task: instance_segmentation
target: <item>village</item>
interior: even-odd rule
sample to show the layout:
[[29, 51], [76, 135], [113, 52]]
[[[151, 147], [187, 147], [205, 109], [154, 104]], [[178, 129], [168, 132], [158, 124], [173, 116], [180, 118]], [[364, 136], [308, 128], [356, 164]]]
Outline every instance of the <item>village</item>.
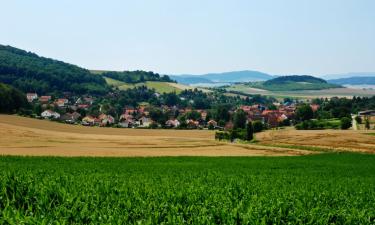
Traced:
[[[118, 116], [101, 113], [100, 115], [96, 116], [87, 113], [90, 107], [94, 104], [95, 98], [91, 96], [62, 98], [55, 99], [51, 96], [39, 96], [35, 93], [27, 93], [27, 100], [31, 103], [39, 103], [43, 110], [35, 117], [46, 119], [72, 124], [80, 124], [84, 126], [102, 126], [100, 127], [110, 126], [126, 128], [154, 128], [161, 127], [165, 128], [210, 129], [230, 129], [234, 126], [231, 120], [226, 122], [225, 124], [221, 124], [208, 116], [208, 110], [196, 110], [189, 108], [179, 108], [176, 106], [168, 106], [164, 105], [159, 108], [164, 112], [172, 112], [170, 117], [166, 120], [164, 124], [159, 124], [151, 118], [148, 106], [140, 106], [136, 107], [128, 106], [124, 106], [122, 114]], [[242, 105], [228, 111], [230, 115], [241, 109], [246, 113], [248, 121], [260, 121], [268, 127], [273, 128], [278, 126], [284, 122], [294, 118], [296, 107], [295, 103], [282, 104], [278, 103], [274, 103], [276, 109], [269, 109], [265, 106], [260, 104], [248, 105]], [[184, 117], [184, 121], [179, 120], [175, 115], [185, 115], [193, 112], [198, 115], [194, 119]], [[310, 105], [315, 110], [319, 109], [319, 105]], [[180, 126], [184, 123], [184, 127]]]
[[[274, 128], [293, 125], [298, 104], [292, 101], [283, 103], [276, 102], [270, 107], [261, 104], [245, 105], [239, 105], [227, 111], [231, 118], [227, 121], [217, 121], [210, 115], [210, 110], [205, 110], [189, 108], [180, 108], [177, 106], [171, 106], [163, 105], [157, 109], [168, 115], [165, 121], [160, 121], [152, 115], [152, 107], [145, 105], [140, 105], [136, 107], [130, 106], [124, 106], [121, 114], [117, 115], [106, 114], [101, 112], [97, 115], [91, 115], [89, 109], [95, 104], [95, 97], [89, 96], [72, 96], [60, 98], [54, 98], [51, 96], [39, 96], [35, 93], [27, 93], [26, 97], [29, 102], [33, 104], [39, 104], [41, 108], [35, 118], [46, 119], [71, 124], [87, 126], [114, 127], [125, 128], [164, 128], [187, 129], [206, 129], [229, 130], [233, 128], [233, 116], [237, 111], [242, 111], [246, 114], [247, 120], [252, 122], [259, 121], [262, 123], [264, 128]], [[374, 111], [360, 111], [357, 116], [362, 118], [369, 117], [373, 120], [375, 113]], [[321, 106], [318, 104], [309, 104], [314, 113], [318, 111]]]

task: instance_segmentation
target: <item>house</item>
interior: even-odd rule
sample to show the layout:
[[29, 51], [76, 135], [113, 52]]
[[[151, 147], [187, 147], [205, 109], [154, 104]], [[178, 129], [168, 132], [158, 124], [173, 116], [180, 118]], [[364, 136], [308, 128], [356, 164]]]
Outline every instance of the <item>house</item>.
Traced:
[[96, 122], [96, 118], [92, 116], [87, 116], [83, 118], [82, 121], [82, 125], [87, 126], [94, 126]]
[[74, 113], [67, 113], [61, 116], [60, 119], [60, 120], [65, 122], [68, 123], [75, 123], [81, 116], [82, 115], [76, 112], [72, 112]]
[[87, 104], [80, 104], [77, 106], [79, 109], [83, 109], [87, 110], [89, 107], [89, 105]]
[[122, 114], [120, 117], [119, 122], [120, 120], [119, 125], [120, 126], [126, 128], [130, 128], [134, 126], [136, 124], [135, 121], [134, 116], [132, 115], [126, 114]]
[[28, 101], [28, 102], [32, 102], [37, 99], [38, 99], [38, 95], [35, 93], [28, 93], [27, 92], [26, 97]]
[[186, 121], [187, 125], [187, 128], [194, 129], [199, 127], [199, 122], [194, 120], [188, 120]]
[[83, 100], [84, 103], [87, 104], [92, 105], [94, 103], [94, 99], [91, 97], [84, 97]]
[[358, 112], [358, 116], [375, 116], [375, 110], [365, 110], [367, 111], [362, 111]]
[[55, 105], [57, 105], [59, 107], [64, 107], [67, 103], [68, 105], [69, 100], [68, 102], [68, 99], [62, 98], [60, 98], [55, 101]]
[[100, 120], [100, 124], [98, 125], [102, 126], [106, 126], [109, 125], [114, 124], [115, 120], [114, 117], [110, 116], [112, 115], [100, 114], [102, 115], [99, 115], [98, 119]]
[[41, 96], [39, 99], [40, 102], [43, 103], [48, 103], [51, 99], [53, 97], [49, 96]]
[[315, 104], [310, 104], [310, 106], [313, 112], [315, 112], [319, 110], [320, 106], [321, 105]]
[[152, 122], [152, 120], [150, 118], [143, 116], [141, 117], [136, 121], [138, 126], [141, 127], [149, 127]]
[[207, 125], [215, 128], [215, 126], [216, 128], [218, 124], [217, 123], [215, 120], [209, 120], [207, 123]]
[[125, 106], [123, 115], [133, 115], [137, 114], [137, 109], [133, 108], [135, 107], [128, 107], [130, 106], [126, 107]]
[[180, 122], [176, 119], [172, 119], [174, 120], [170, 120], [166, 121], [165, 125], [167, 126], [165, 127], [176, 128], [179, 126], [180, 126]]
[[60, 118], [60, 114], [51, 110], [46, 110], [41, 113], [41, 117], [46, 118], [44, 119], [48, 119], [52, 118], [56, 119]]

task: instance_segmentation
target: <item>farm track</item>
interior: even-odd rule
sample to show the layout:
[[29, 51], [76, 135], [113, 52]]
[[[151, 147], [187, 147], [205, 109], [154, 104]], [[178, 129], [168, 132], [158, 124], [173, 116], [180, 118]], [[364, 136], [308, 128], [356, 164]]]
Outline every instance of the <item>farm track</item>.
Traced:
[[321, 150], [332, 149], [332, 151], [357, 151], [369, 153], [375, 153], [375, 140], [373, 136], [351, 131], [297, 131], [291, 130], [269, 131], [257, 134], [258, 144], [247, 144], [220, 142], [214, 140], [214, 132], [205, 130], [161, 130], [139, 129], [127, 129], [87, 127], [62, 124], [53, 122], [9, 115], [0, 115], [0, 155], [61, 156], [85, 156], [118, 157], [195, 156], [294, 156], [319, 153]]

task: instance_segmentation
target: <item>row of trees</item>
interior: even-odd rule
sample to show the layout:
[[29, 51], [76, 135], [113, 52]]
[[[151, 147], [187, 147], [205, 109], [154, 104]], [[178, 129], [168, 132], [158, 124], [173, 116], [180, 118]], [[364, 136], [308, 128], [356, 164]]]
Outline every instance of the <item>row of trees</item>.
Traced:
[[119, 72], [111, 71], [102, 73], [101, 75], [107, 77], [121, 81], [128, 83], [138, 83], [148, 81], [154, 81], [171, 82], [175, 82], [168, 77], [170, 76], [165, 75], [161, 76], [157, 73], [138, 70], [136, 71], [125, 71]]

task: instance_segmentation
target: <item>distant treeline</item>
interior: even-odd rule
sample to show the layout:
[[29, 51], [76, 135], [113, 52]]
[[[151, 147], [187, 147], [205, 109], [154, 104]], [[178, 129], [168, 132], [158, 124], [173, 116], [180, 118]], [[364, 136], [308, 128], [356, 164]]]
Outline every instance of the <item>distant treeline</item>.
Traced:
[[168, 75], [161, 76], [157, 73], [137, 70], [138, 71], [127, 71], [117, 72], [113, 71], [105, 72], [101, 74], [102, 76], [110, 78], [128, 83], [138, 83], [148, 81], [155, 81], [170, 82], [174, 82], [174, 81], [170, 79]]
[[109, 89], [104, 79], [100, 76], [94, 76], [87, 70], [74, 65], [47, 58], [41, 57], [33, 53], [27, 52], [13, 47], [0, 45], [0, 82], [9, 84], [25, 92], [36, 92], [40, 94], [63, 92], [70, 92], [78, 94], [105, 94]]

